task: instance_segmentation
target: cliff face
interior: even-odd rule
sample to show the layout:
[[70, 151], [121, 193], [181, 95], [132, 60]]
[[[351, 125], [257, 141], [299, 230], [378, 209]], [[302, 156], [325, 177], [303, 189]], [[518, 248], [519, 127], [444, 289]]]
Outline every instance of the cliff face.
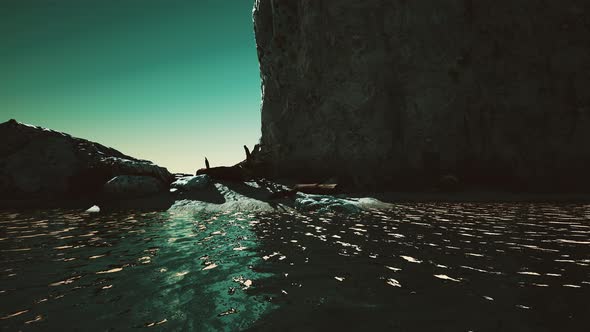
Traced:
[[386, 183], [409, 183], [453, 173], [466, 182], [571, 185], [590, 182], [586, 169], [590, 164], [590, 2], [583, 0], [547, 1], [506, 0], [494, 1], [457, 0], [429, 1], [383, 0], [256, 0], [253, 14], [262, 81], [262, 147], [269, 156], [278, 175], [304, 174], [312, 179], [338, 176], [363, 184]]

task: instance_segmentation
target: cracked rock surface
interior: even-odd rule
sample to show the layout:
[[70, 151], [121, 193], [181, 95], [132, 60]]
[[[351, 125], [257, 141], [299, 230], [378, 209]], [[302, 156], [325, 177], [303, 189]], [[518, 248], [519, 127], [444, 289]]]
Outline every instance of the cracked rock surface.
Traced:
[[589, 187], [590, 176], [586, 170], [590, 164], [590, 41], [590, 3], [583, 0], [569, 0], [564, 2], [447, 0], [434, 2], [395, 0], [256, 0], [253, 15], [262, 83], [262, 147], [277, 174], [322, 179], [334, 176], [367, 185], [382, 183], [394, 184], [427, 182], [446, 174], [454, 174], [467, 183], [494, 184], [515, 184], [522, 190], [551, 188], [556, 186]]
[[139, 176], [148, 177], [162, 186], [167, 186], [173, 179], [172, 175], [164, 168], [145, 160], [140, 160], [126, 155], [114, 149], [86, 140], [73, 137], [67, 134], [40, 127], [24, 124], [11, 120], [0, 124], [0, 180], [0, 198], [9, 199], [53, 198], [75, 198], [101, 192], [104, 184], [116, 176]]

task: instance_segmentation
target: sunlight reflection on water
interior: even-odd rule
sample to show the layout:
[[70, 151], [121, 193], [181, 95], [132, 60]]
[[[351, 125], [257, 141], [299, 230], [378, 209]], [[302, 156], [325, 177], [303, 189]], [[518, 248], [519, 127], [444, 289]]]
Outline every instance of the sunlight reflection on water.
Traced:
[[590, 311], [587, 301], [590, 294], [590, 205], [512, 204], [401, 204], [391, 211], [370, 211], [349, 215], [333, 213], [227, 213], [195, 215], [123, 212], [90, 214], [59, 210], [16, 213], [0, 212], [0, 327], [11, 329], [54, 329], [66, 326], [86, 330], [127, 329], [137, 327], [170, 330], [275, 330], [279, 329], [314, 330], [337, 328], [341, 330], [384, 329], [420, 330], [437, 328], [456, 330], [504, 329], [513, 330], [551, 330], [559, 327], [574, 330], [583, 325]]
[[[2, 273], [0, 279], [0, 325], [12, 328], [35, 323], [33, 328], [41, 330], [64, 327], [86, 330], [127, 329], [135, 327], [165, 327], [169, 330], [233, 330], [245, 328], [271, 307], [270, 303], [248, 296], [244, 290], [253, 284], [251, 280], [266, 275], [253, 272], [251, 268], [259, 259], [254, 250], [246, 250], [244, 246], [256, 248], [255, 235], [249, 230], [247, 222], [252, 216], [227, 212], [216, 216], [191, 216], [162, 213], [145, 213], [81, 214], [75, 212], [54, 210], [32, 213], [0, 213], [0, 234], [7, 239], [0, 244]], [[247, 285], [229, 295], [228, 290], [234, 285]], [[241, 314], [220, 318], [219, 314], [229, 311]], [[231, 278], [248, 278], [240, 283]]]

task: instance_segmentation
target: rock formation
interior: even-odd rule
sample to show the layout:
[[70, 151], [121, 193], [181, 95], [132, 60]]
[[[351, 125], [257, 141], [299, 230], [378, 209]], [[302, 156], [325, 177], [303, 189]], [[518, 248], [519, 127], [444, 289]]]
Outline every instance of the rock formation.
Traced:
[[0, 124], [0, 185], [0, 199], [55, 198], [73, 198], [100, 193], [105, 183], [119, 175], [149, 176], [166, 187], [174, 178], [167, 170], [148, 161], [135, 159], [111, 148], [66, 134], [39, 127], [22, 124], [14, 120]]
[[162, 192], [167, 189], [161, 181], [151, 176], [131, 175], [119, 175], [108, 181], [103, 187], [103, 193], [107, 195], [108, 197], [116, 199], [121, 199], [134, 198], [153, 195]]
[[588, 188], [590, 181], [590, 52], [590, 2], [583, 0], [551, 1], [506, 0], [494, 1], [457, 0], [427, 1], [388, 0], [256, 0], [253, 14], [262, 84], [262, 150], [269, 155], [275, 174], [318, 179], [334, 176], [362, 185], [385, 183], [396, 186], [437, 181], [444, 174], [454, 174], [464, 183], [512, 185], [521, 190], [560, 188]]
[[207, 187], [211, 182], [211, 178], [207, 175], [198, 175], [196, 176], [184, 176], [177, 179], [172, 183], [171, 183], [170, 187], [184, 192], [194, 190], [201, 190]]

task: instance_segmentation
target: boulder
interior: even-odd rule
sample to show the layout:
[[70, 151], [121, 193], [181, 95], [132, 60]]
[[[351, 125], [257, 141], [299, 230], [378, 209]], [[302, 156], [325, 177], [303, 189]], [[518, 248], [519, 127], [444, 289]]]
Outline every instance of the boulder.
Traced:
[[209, 185], [210, 181], [210, 176], [206, 175], [188, 176], [182, 177], [175, 180], [170, 186], [173, 188], [183, 191], [187, 191], [200, 190], [205, 188]]
[[134, 175], [149, 176], [158, 180], [163, 186], [172, 182], [173, 176], [164, 168], [156, 165], [149, 161], [137, 159], [126, 155], [116, 150], [91, 141], [73, 137], [67, 134], [40, 127], [23, 124], [13, 120], [0, 124], [0, 184], [0, 199], [62, 198], [88, 196], [100, 193], [104, 184], [114, 177], [121, 175]]
[[163, 191], [165, 188], [159, 179], [149, 176], [137, 176], [123, 175], [121, 176], [116, 176], [105, 184], [103, 190], [108, 197], [115, 198], [132, 198], [152, 195]]

